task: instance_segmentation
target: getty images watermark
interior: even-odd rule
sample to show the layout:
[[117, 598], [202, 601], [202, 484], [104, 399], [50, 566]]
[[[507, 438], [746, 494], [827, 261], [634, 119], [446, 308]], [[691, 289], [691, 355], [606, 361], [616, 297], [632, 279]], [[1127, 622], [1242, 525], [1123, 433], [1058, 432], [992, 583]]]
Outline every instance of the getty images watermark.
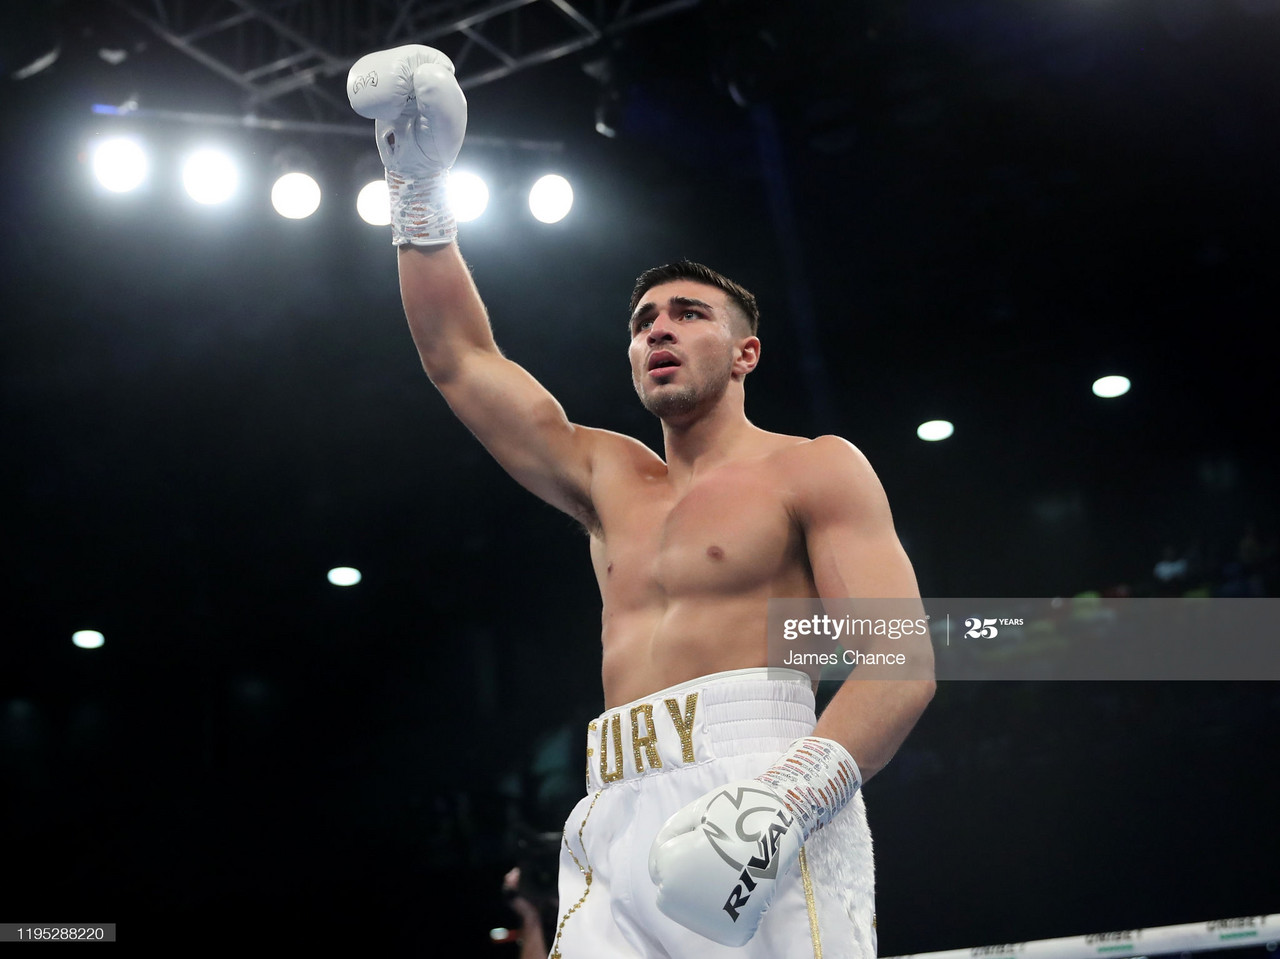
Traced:
[[913, 679], [918, 678], [999, 680], [1280, 680], [1280, 599], [1153, 599], [1080, 597], [1075, 599], [1033, 598], [771, 600], [769, 604], [768, 666], [800, 669], [821, 680], [866, 679]]

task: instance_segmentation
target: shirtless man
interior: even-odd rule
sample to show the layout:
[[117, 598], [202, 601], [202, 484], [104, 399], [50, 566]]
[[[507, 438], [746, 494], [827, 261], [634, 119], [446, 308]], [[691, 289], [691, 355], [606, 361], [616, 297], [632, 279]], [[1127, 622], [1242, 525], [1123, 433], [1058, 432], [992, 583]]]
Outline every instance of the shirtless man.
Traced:
[[[662, 420], [665, 458], [628, 436], [572, 424], [557, 401], [525, 370], [499, 353], [481, 300], [457, 247], [443, 179], [461, 146], [467, 108], [447, 57], [428, 47], [410, 46], [368, 55], [351, 68], [347, 89], [356, 112], [373, 120], [389, 183], [404, 309], [424, 368], [451, 408], [516, 482], [584, 524], [602, 599], [604, 715], [588, 728], [588, 793], [567, 821], [562, 858], [559, 923], [551, 955], [589, 959], [620, 956], [874, 956], [871, 849], [860, 785], [888, 762], [933, 695], [932, 673], [905, 681], [863, 666], [840, 688], [815, 726], [813, 684], [804, 673], [767, 667], [766, 618], [770, 598], [919, 597], [913, 570], [897, 538], [883, 490], [863, 455], [841, 438], [783, 436], [755, 428], [744, 415], [744, 381], [760, 359], [755, 299], [746, 290], [705, 267], [681, 262], [643, 274], [632, 295], [629, 354], [634, 385], [643, 404]], [[933, 663], [927, 638], [912, 653]]]

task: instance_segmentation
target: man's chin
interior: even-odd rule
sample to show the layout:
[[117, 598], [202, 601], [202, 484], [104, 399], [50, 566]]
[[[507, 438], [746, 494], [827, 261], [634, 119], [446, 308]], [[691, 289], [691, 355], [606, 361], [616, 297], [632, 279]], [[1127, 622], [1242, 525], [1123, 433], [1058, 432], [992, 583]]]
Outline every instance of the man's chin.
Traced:
[[683, 418], [697, 410], [699, 398], [696, 392], [689, 387], [681, 388], [660, 388], [650, 392], [641, 392], [639, 397], [646, 410], [664, 421]]

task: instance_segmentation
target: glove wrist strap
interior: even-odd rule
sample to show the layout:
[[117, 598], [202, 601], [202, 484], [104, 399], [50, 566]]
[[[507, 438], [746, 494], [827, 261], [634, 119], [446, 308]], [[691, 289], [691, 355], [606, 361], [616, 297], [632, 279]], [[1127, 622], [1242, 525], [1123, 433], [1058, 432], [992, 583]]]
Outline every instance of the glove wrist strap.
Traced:
[[831, 820], [852, 798], [861, 785], [862, 777], [856, 764], [845, 748], [833, 740], [816, 737], [807, 737], [794, 742], [782, 759], [758, 778], [779, 792], [787, 808], [797, 819], [806, 838]]
[[409, 244], [423, 246], [442, 245], [453, 241], [457, 234], [456, 220], [449, 205], [447, 192], [448, 174], [445, 170], [417, 178], [407, 176], [387, 170], [386, 177], [389, 193], [393, 242], [397, 247]]

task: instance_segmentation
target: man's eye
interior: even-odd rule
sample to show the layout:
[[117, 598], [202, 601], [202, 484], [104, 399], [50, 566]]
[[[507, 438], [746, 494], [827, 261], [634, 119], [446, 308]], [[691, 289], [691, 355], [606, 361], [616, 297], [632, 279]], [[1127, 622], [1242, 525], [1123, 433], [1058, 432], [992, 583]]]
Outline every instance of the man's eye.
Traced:
[[699, 313], [693, 310], [687, 310], [682, 314], [683, 318], [697, 318], [701, 315]]

